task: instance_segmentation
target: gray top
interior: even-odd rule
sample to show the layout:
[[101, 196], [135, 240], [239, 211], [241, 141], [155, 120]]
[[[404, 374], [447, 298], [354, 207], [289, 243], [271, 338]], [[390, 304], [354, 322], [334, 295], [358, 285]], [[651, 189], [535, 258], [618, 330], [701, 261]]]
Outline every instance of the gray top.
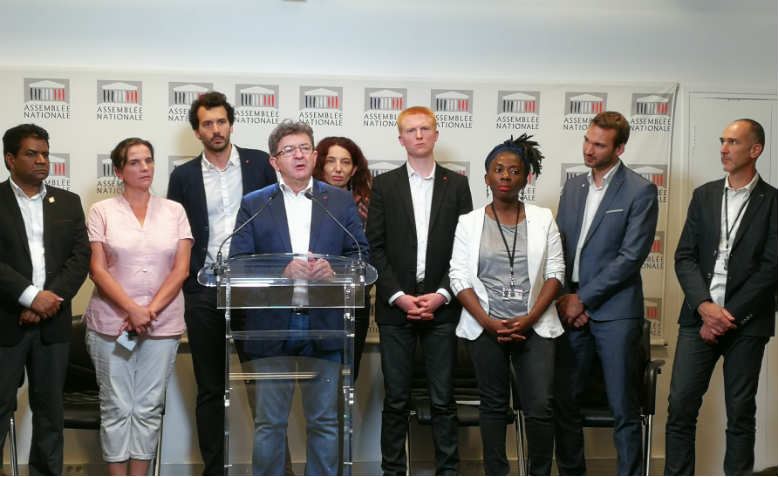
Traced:
[[485, 214], [479, 252], [478, 277], [484, 285], [487, 291], [489, 300], [489, 315], [494, 318], [502, 319], [525, 315], [528, 311], [528, 302], [530, 287], [527, 259], [527, 234], [526, 219], [515, 226], [501, 225], [503, 233], [508, 244], [508, 248], [512, 251], [514, 236], [517, 232], [514, 262], [514, 279], [516, 294], [513, 298], [504, 297], [504, 292], [510, 289], [510, 266], [509, 255], [495, 220]]

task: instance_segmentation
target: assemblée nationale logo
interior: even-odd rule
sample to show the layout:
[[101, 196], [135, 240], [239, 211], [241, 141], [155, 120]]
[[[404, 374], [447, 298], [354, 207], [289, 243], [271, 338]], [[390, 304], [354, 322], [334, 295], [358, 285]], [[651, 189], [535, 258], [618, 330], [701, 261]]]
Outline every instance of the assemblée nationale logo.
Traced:
[[561, 163], [561, 176], [560, 183], [562, 186], [570, 179], [579, 175], [588, 173], [591, 170], [585, 164], [579, 163]]
[[69, 79], [24, 78], [23, 84], [24, 90], [24, 108], [23, 115], [25, 119], [39, 120], [42, 119], [71, 119], [70, 90]]
[[539, 129], [539, 117], [540, 95], [540, 91], [518, 91], [498, 90], [498, 97], [496, 123], [496, 128], [503, 130], [531, 131]]
[[362, 125], [366, 127], [393, 128], [397, 126], [397, 118], [400, 112], [404, 109], [407, 102], [407, 88], [364, 88], [364, 110], [362, 118]]
[[119, 194], [123, 192], [123, 182], [116, 176], [111, 158], [109, 154], [97, 154], [96, 164], [97, 168], [97, 176], [96, 193], [101, 196], [111, 196]]
[[637, 132], [660, 132], [669, 133], [672, 128], [673, 94], [643, 93], [632, 93], [630, 126], [632, 131]]
[[435, 114], [439, 128], [458, 129], [468, 129], [472, 128], [473, 114], [473, 90], [462, 90], [432, 89], [430, 95], [431, 108]]
[[668, 168], [666, 164], [640, 164], [638, 165], [630, 166], [634, 171], [642, 176], [647, 180], [657, 186], [658, 199], [660, 203], [666, 203], [668, 199], [668, 191], [667, 170]]
[[279, 85], [245, 84], [236, 84], [235, 89], [236, 106], [235, 109], [235, 122], [239, 124], [256, 125], [277, 125], [280, 119], [279, 106]]
[[138, 121], [143, 120], [143, 106], [142, 81], [128, 81], [98, 80], [96, 87], [97, 102], [96, 103], [96, 116], [97, 120], [103, 120]]
[[71, 189], [70, 166], [70, 153], [59, 153], [51, 152], [49, 156], [49, 174], [45, 182], [48, 185], [59, 188], [69, 190]]
[[369, 169], [372, 176], [375, 177], [379, 175], [397, 168], [404, 165], [406, 161], [390, 160], [378, 160], [380, 161], [370, 162], [369, 160]]
[[562, 129], [569, 131], [586, 131], [592, 119], [599, 113], [607, 110], [607, 93], [589, 92], [565, 92], [565, 114], [562, 124]]
[[191, 105], [200, 95], [213, 89], [212, 83], [198, 82], [168, 82], [168, 88], [169, 98], [168, 121], [179, 122], [187, 122], [189, 112]]
[[306, 123], [312, 126], [343, 126], [343, 87], [319, 86], [301, 86], [299, 90], [299, 105], [298, 120]]
[[643, 264], [641, 268], [645, 270], [664, 270], [664, 243], [665, 231], [656, 231], [650, 252]]
[[650, 322], [650, 335], [652, 336], [661, 337], [663, 333], [662, 326], [662, 298], [656, 297], [644, 297], [644, 308], [645, 318]]

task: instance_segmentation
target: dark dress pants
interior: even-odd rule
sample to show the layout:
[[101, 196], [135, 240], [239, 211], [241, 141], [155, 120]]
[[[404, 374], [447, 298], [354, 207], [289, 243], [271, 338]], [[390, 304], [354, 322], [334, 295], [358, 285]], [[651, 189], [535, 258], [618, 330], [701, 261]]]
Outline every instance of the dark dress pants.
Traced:
[[199, 287], [198, 291], [193, 293], [185, 293], [185, 318], [195, 377], [197, 383], [196, 420], [200, 450], [204, 465], [203, 475], [224, 475], [224, 404], [225, 324], [224, 311], [216, 308], [216, 288]]
[[[557, 442], [566, 464], [580, 467], [581, 463], [576, 464], [568, 457], [577, 451], [565, 446], [565, 435], [560, 435], [564, 424], [560, 425], [560, 420], [571, 414], [570, 407], [576, 406], [591, 372], [595, 354], [599, 357], [602, 368], [605, 387], [610, 408], [614, 416], [614, 441], [618, 456], [617, 464], [619, 475], [638, 475], [641, 469], [642, 445], [639, 396], [640, 382], [640, 367], [643, 357], [639, 351], [642, 332], [642, 319], [623, 319], [608, 321], [591, 321], [582, 328], [569, 330], [568, 337], [574, 359], [574, 369], [570, 384], [570, 391], [557, 393], [557, 401], [564, 400], [566, 396], [572, 398], [572, 402], [556, 404], [563, 409], [556, 413]], [[579, 431], [573, 430], [572, 435], [576, 436]], [[573, 418], [572, 423], [581, 422]]]
[[0, 416], [0, 443], [4, 442], [9, 429], [9, 421], [17, 406], [17, 389], [26, 367], [29, 387], [29, 401], [32, 412], [32, 436], [29, 460], [29, 475], [62, 475], [63, 471], [64, 420], [63, 413], [63, 393], [69, 353], [69, 343], [44, 344], [41, 340], [39, 328], [33, 325], [24, 332], [22, 339], [18, 344], [10, 347], [0, 346]]
[[455, 323], [437, 323], [433, 321], [423, 323], [388, 324], [379, 326], [380, 348], [385, 394], [382, 416], [381, 438], [382, 470], [385, 475], [406, 475], [405, 443], [408, 426], [410, 393], [415, 348], [418, 339], [422, 347], [431, 403], [433, 440], [435, 447], [435, 475], [456, 475], [458, 467], [458, 429], [456, 415], [456, 407], [453, 397], [452, 376], [456, 353]]
[[732, 331], [720, 339], [718, 344], [706, 344], [699, 335], [699, 327], [681, 327], [679, 331], [670, 389], [668, 416], [666, 431], [666, 466], [664, 471], [665, 475], [693, 475], [695, 463], [695, 440], [697, 419], [703, 396], [707, 390], [711, 376], [719, 357], [724, 356], [723, 370], [727, 418], [724, 469], [725, 475], [749, 475], [753, 473], [754, 460], [756, 395], [763, 354], [768, 338], [761, 336], [747, 336]]
[[466, 342], [474, 367], [481, 399], [479, 410], [480, 427], [482, 440], [485, 475], [508, 475], [509, 467], [506, 452], [506, 428], [511, 416], [509, 364], [513, 365], [517, 377], [519, 397], [525, 417], [527, 437], [530, 475], [550, 475], [553, 453], [554, 431], [551, 401], [553, 388], [555, 339], [541, 337], [530, 329], [525, 342], [498, 343], [495, 337], [484, 331], [476, 340]]

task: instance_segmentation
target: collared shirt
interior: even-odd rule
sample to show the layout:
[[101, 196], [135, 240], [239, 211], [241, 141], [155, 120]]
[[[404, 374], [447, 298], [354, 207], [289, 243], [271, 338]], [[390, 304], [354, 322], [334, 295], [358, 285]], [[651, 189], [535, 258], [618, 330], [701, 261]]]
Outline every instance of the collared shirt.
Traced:
[[[207, 159], [206, 152], [202, 153], [203, 158], [201, 162], [203, 181], [206, 198], [209, 230], [207, 252], [205, 263], [210, 264], [214, 262], [222, 241], [233, 232], [237, 215], [243, 195], [243, 188], [239, 152], [235, 146], [231, 145], [230, 156], [224, 169], [220, 170]], [[222, 249], [224, 254], [229, 250], [230, 244], [229, 239]]]
[[621, 162], [619, 159], [617, 164], [610, 169], [603, 177], [601, 186], [597, 187], [594, 181], [592, 169], [588, 172], [587, 177], [589, 184], [589, 189], [587, 194], [582, 225], [579, 237], [578, 238], [571, 279], [574, 282], [579, 282], [580, 264], [580, 258], [582, 249], [595, 215], [606, 193], [612, 179], [615, 173], [621, 166]]
[[43, 221], [43, 202], [47, 192], [45, 183], [41, 183], [39, 193], [29, 197], [11, 178], [10, 183], [22, 216], [25, 227], [32, 267], [32, 284], [27, 287], [18, 298], [19, 304], [26, 308], [30, 308], [37, 295], [44, 287], [46, 274], [45, 261], [45, 253], [43, 239], [44, 226]]
[[287, 220], [291, 244], [293, 253], [306, 254], [309, 250], [309, 246], [313, 201], [304, 196], [306, 191], [312, 191], [313, 183], [313, 178], [309, 179], [308, 185], [297, 194], [281, 179], [279, 186], [283, 194], [284, 204]]
[[[738, 189], [732, 188], [729, 184], [729, 176], [725, 180], [725, 189], [722, 195], [719, 248], [712, 278], [709, 289], [713, 302], [723, 307], [725, 303], [727, 276], [727, 269], [725, 264], [728, 260], [734, 240], [747, 207], [746, 202], [749, 198], [759, 179], [758, 172], [748, 184]], [[727, 241], [727, 232], [726, 228], [727, 221], [731, 230]], [[738, 214], [743, 206], [743, 211]]]
[[[296, 194], [284, 181], [279, 175], [279, 186], [282, 191], [292, 252], [298, 254], [308, 254], [309, 248], [313, 201], [304, 196], [307, 191], [312, 191], [313, 183], [313, 177], [309, 179], [308, 185]], [[307, 287], [304, 280], [295, 280], [292, 302], [295, 306], [305, 307], [308, 303]]]
[[[141, 226], [125, 196], [120, 195], [95, 203], [90, 210], [87, 220], [88, 241], [102, 243], [107, 271], [133, 301], [142, 306], [149, 304], [173, 269], [180, 240], [193, 238], [184, 208], [177, 202], [152, 195], [149, 200], [145, 220]], [[89, 329], [110, 336], [118, 336], [121, 327], [127, 317], [127, 313], [116, 305], [112, 300], [95, 288], [84, 315]], [[175, 297], [158, 315], [148, 333], [153, 337], [178, 336], [185, 331], [183, 294], [180, 289]]]
[[[416, 267], [416, 282], [419, 283], [425, 280], [426, 259], [429, 223], [431, 212], [436, 166], [434, 162], [428, 177], [423, 177], [411, 167], [410, 162], [405, 162], [409, 179], [417, 242]], [[443, 295], [447, 304], [452, 298], [446, 290], [441, 288], [435, 291]], [[389, 300], [390, 306], [399, 297], [406, 293], [400, 291], [391, 296]]]

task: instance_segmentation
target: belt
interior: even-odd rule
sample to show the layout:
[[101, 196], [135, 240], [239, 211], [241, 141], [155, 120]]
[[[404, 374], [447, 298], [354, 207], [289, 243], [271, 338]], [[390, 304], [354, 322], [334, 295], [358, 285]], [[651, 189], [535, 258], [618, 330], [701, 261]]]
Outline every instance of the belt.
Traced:
[[423, 294], [424, 292], [424, 283], [422, 280], [421, 282], [417, 282], [415, 286], [415, 293], [418, 294]]
[[576, 293], [579, 289], [579, 282], [570, 282], [568, 288], [570, 289], [571, 293]]

